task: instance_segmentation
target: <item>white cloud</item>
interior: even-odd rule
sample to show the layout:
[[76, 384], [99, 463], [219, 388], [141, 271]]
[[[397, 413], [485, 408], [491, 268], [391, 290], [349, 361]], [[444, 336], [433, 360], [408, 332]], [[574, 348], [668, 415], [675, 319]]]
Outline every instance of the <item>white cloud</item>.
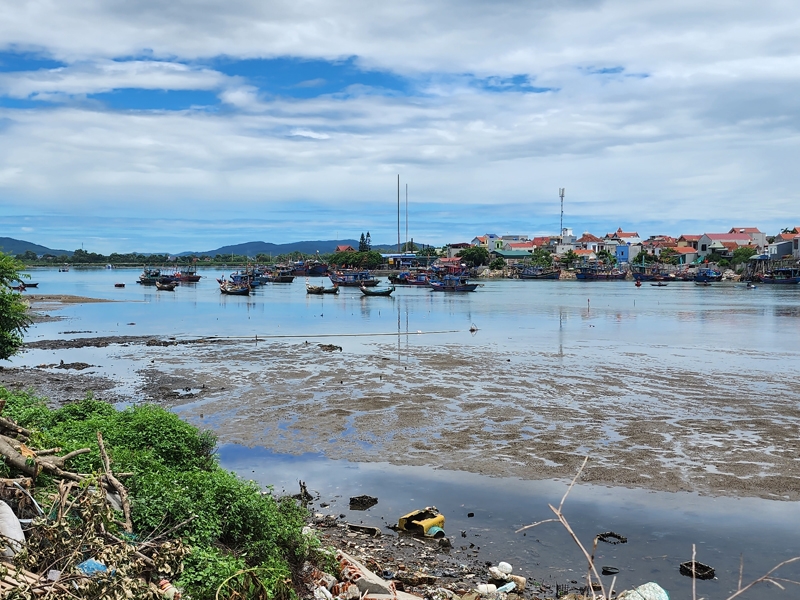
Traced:
[[99, 93], [128, 88], [158, 90], [213, 90], [230, 83], [230, 79], [220, 73], [208, 69], [194, 68], [179, 63], [154, 61], [125, 61], [97, 60], [59, 68], [29, 71], [0, 73], [0, 93], [14, 98], [53, 99], [72, 96]]

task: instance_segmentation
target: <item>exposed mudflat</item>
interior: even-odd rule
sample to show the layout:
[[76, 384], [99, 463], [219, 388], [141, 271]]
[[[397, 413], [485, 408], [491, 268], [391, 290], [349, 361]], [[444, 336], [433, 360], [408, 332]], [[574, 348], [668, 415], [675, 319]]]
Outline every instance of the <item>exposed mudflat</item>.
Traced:
[[663, 366], [658, 358], [639, 354], [605, 369], [606, 358], [589, 357], [579, 348], [569, 353], [525, 348], [486, 352], [454, 345], [413, 347], [399, 351], [396, 345], [377, 343], [355, 351], [342, 341], [343, 351], [326, 351], [314, 342], [155, 339], [146, 336], [35, 342], [27, 347], [63, 351], [65, 364], [78, 361], [68, 355], [76, 347], [104, 348], [106, 369], [117, 361], [142, 365], [126, 385], [136, 388], [135, 399], [121, 390], [119, 378], [98, 376], [98, 371], [58, 369], [53, 366], [0, 370], [0, 385], [29, 387], [52, 398], [71, 400], [91, 388], [97, 396], [119, 401], [146, 400], [166, 403], [195, 425], [213, 428], [222, 442], [262, 446], [275, 452], [298, 454], [312, 452], [359, 462], [382, 461], [529, 479], [572, 478], [587, 453], [591, 458], [581, 480], [592, 483], [670, 491], [687, 490], [716, 495], [755, 496], [773, 499], [800, 500], [800, 373], [759, 373], [754, 378], [716, 366], [712, 376], [699, 368], [694, 372]]

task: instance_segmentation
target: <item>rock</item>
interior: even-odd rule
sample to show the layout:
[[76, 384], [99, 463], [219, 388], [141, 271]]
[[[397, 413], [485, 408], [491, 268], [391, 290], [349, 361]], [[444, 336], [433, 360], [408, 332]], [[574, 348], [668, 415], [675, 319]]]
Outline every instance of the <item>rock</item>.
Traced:
[[524, 590], [526, 586], [527, 580], [525, 577], [516, 575], [510, 575], [510, 580], [516, 584], [516, 589], [520, 591], [520, 592]]
[[648, 582], [632, 590], [624, 591], [618, 595], [618, 600], [669, 600], [669, 594], [655, 582]]

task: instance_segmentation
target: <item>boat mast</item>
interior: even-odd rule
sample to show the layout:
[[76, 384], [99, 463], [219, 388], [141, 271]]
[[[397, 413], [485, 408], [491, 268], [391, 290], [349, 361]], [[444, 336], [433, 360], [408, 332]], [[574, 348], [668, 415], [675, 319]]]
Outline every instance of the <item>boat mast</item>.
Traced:
[[400, 252], [400, 176], [398, 173], [397, 182], [397, 249], [398, 255]]
[[408, 244], [409, 240], [408, 233], [408, 186], [406, 183], [405, 188], [406, 195], [405, 202], [405, 210], [406, 214], [405, 225], [405, 237], [406, 245], [405, 252], [409, 251], [409, 247]]
[[563, 218], [564, 210], [563, 206], [564, 204], [565, 188], [559, 188], [559, 194], [561, 202], [560, 228], [560, 234], [563, 244]]

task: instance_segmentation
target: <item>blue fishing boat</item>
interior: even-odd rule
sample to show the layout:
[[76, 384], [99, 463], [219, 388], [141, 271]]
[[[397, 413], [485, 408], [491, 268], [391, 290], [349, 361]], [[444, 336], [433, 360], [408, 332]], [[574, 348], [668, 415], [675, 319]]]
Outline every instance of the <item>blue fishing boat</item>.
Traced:
[[429, 284], [433, 291], [452, 292], [474, 292], [480, 284], [468, 283], [468, 279], [462, 275], [446, 274], [437, 279], [432, 279]]
[[581, 280], [606, 281], [609, 280], [624, 280], [627, 276], [627, 271], [622, 270], [601, 265], [587, 265], [579, 267], [576, 273], [576, 279]]
[[358, 271], [348, 271], [337, 271], [330, 274], [329, 277], [332, 283], [345, 287], [373, 287], [379, 284], [379, 280], [373, 277], [368, 270]]
[[777, 284], [790, 285], [800, 283], [800, 268], [786, 267], [774, 269], [758, 277], [759, 281], [765, 284]]
[[716, 269], [710, 268], [702, 268], [697, 271], [694, 278], [694, 281], [702, 283], [707, 282], [718, 282], [722, 280], [722, 272]]

